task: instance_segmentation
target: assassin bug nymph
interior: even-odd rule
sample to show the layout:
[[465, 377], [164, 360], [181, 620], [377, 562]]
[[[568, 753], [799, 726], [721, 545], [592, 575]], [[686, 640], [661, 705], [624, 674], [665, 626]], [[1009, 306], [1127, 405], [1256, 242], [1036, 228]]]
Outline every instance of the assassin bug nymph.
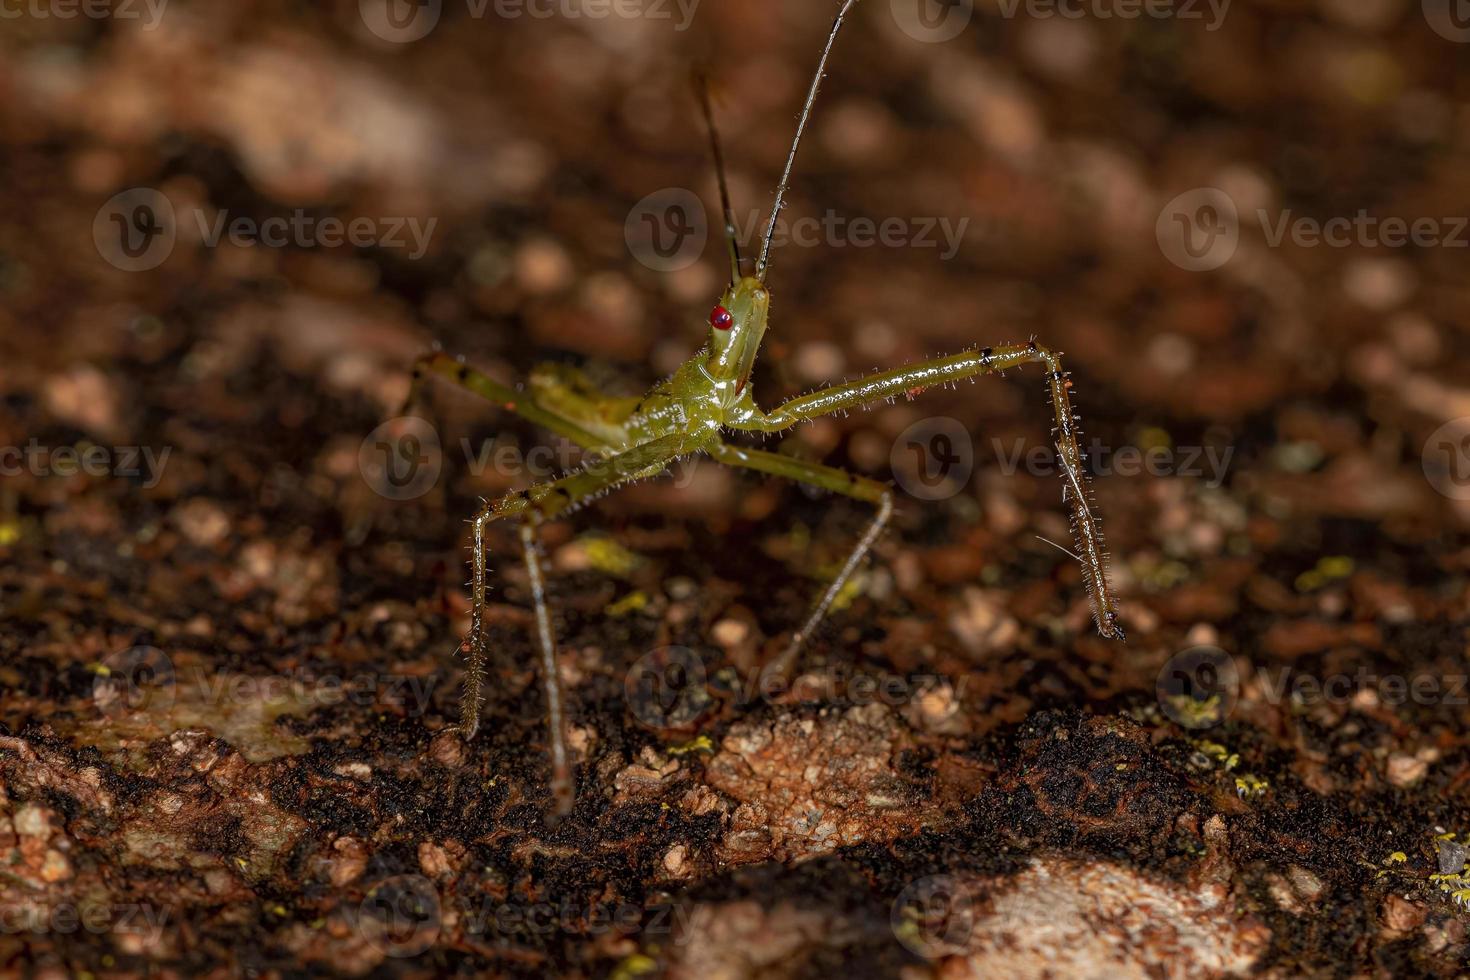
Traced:
[[439, 375], [586, 449], [593, 459], [575, 473], [487, 502], [471, 521], [472, 621], [461, 647], [469, 659], [462, 697], [460, 730], [467, 739], [479, 728], [486, 660], [486, 527], [495, 520], [517, 518], [533, 601], [552, 762], [551, 786], [557, 817], [570, 812], [575, 792], [567, 748], [563, 699], [536, 540], [539, 523], [568, 513], [613, 488], [661, 474], [678, 459], [702, 453], [723, 464], [786, 478], [874, 505], [878, 511], [834, 580], [819, 596], [810, 614], [769, 669], [787, 670], [890, 518], [894, 497], [886, 484], [839, 469], [725, 442], [726, 431], [773, 434], [815, 417], [879, 403], [939, 385], [1034, 363], [1043, 366], [1055, 416], [1054, 435], [1077, 547], [1097, 629], [1106, 638], [1124, 637], [1108, 582], [1102, 532], [1090, 505], [1077, 424], [1070, 402], [1069, 381], [1057, 354], [1034, 343], [988, 347], [906, 366], [810, 392], [764, 412], [754, 402], [748, 381], [767, 326], [771, 297], [766, 282], [771, 243], [804, 129], [808, 122], [841, 24], [857, 0], [845, 0], [836, 16], [806, 96], [753, 275], [743, 275], [721, 152], [707, 93], [701, 86], [700, 102], [709, 132], [719, 182], [732, 280], [709, 315], [709, 344], [640, 400], [612, 398], [593, 391], [574, 371], [533, 378], [530, 392], [509, 387], [443, 353], [426, 354], [415, 363], [406, 414], [426, 376]]

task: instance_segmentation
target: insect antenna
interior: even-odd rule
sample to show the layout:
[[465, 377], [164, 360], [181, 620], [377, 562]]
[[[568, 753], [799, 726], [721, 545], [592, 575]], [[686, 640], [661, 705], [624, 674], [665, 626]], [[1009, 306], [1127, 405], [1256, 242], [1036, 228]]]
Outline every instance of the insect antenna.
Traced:
[[780, 182], [778, 186], [770, 218], [756, 267], [756, 278], [764, 280], [777, 219], [782, 208], [800, 141], [812, 111], [824, 74], [826, 64], [844, 19], [857, 0], [845, 0], [836, 16], [820, 58], [818, 66], [810, 86]]
[[738, 244], [735, 218], [730, 198], [722, 149], [714, 119], [710, 95], [709, 77], [702, 71], [696, 71], [693, 81], [695, 90], [707, 128], [711, 145], [725, 223], [725, 236], [731, 264], [732, 286], [741, 279], [741, 258]]

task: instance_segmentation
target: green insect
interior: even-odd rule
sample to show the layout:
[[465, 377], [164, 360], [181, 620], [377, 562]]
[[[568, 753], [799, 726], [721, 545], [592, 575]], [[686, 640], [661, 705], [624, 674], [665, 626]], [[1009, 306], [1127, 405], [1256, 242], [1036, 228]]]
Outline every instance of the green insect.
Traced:
[[470, 628], [460, 647], [469, 661], [462, 697], [460, 731], [467, 739], [476, 733], [484, 698], [487, 526], [496, 520], [517, 519], [534, 605], [552, 762], [551, 788], [557, 817], [571, 812], [575, 793], [566, 740], [566, 717], [536, 540], [538, 524], [566, 514], [613, 488], [662, 474], [677, 460], [701, 454], [726, 465], [786, 478], [874, 505], [878, 511], [841, 569], [770, 669], [786, 672], [891, 517], [894, 495], [886, 484], [841, 470], [726, 442], [729, 432], [775, 433], [815, 417], [871, 405], [966, 378], [1034, 364], [1043, 366], [1054, 412], [1056, 446], [1096, 627], [1105, 638], [1124, 638], [1106, 575], [1107, 560], [1100, 526], [1090, 505], [1077, 424], [1069, 399], [1070, 382], [1056, 353], [1032, 343], [984, 348], [909, 365], [814, 391], [764, 412], [753, 400], [749, 381], [769, 320], [771, 296], [767, 283], [771, 242], [803, 133], [810, 118], [828, 59], [842, 24], [857, 0], [845, 0], [835, 19], [807, 93], [753, 275], [743, 274], [721, 153], [707, 94], [700, 94], [718, 173], [732, 280], [709, 315], [709, 344], [641, 399], [605, 397], [566, 372], [539, 373], [528, 392], [509, 387], [441, 352], [425, 355], [415, 364], [406, 415], [426, 377], [438, 375], [586, 449], [593, 459], [575, 473], [487, 502], [472, 520], [472, 607]]

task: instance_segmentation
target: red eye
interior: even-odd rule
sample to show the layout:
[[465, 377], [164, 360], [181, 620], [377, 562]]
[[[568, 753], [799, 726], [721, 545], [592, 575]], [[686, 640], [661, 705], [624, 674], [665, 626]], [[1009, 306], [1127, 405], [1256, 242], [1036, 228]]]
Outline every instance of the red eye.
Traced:
[[729, 330], [733, 325], [733, 318], [729, 311], [722, 306], [717, 305], [711, 312], [709, 320], [712, 327], [719, 330]]

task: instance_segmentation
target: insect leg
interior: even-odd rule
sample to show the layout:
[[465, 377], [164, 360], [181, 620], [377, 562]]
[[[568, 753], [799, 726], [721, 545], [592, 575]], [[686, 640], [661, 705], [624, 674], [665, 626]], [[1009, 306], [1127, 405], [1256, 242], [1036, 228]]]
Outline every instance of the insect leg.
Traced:
[[1034, 363], [1045, 366], [1055, 421], [1053, 434], [1061, 465], [1064, 499], [1070, 506], [1076, 548], [1082, 562], [1097, 631], [1106, 638], [1124, 638], [1107, 577], [1107, 558], [1101, 527], [1093, 511], [1080, 443], [1080, 429], [1069, 398], [1071, 383], [1057, 354], [1032, 342], [978, 350], [909, 365], [826, 388], [792, 399], [765, 415], [758, 414], [731, 427], [767, 432], [782, 430], [804, 420], [852, 408], [866, 407], [901, 395], [912, 396], [929, 387]]
[[570, 440], [580, 446], [591, 449], [606, 447], [606, 441], [574, 422], [538, 403], [529, 392], [517, 390], [499, 382], [482, 372], [443, 352], [430, 352], [419, 357], [414, 363], [410, 390], [400, 414], [407, 414], [416, 402], [425, 381], [432, 375], [443, 377], [458, 386], [521, 416], [534, 424]]
[[893, 494], [889, 487], [877, 481], [835, 468], [811, 463], [774, 453], [723, 444], [711, 450], [712, 458], [723, 463], [783, 477], [877, 505], [877, 513], [835, 578], [818, 598], [807, 619], [794, 635], [782, 654], [765, 669], [783, 678], [789, 673], [801, 648], [824, 619], [827, 612], [890, 519], [893, 506]]
[[546, 695], [553, 773], [552, 785], [558, 815], [569, 813], [573, 800], [572, 776], [567, 752], [563, 698], [555, 665], [555, 650], [540, 564], [535, 551], [535, 528], [539, 523], [565, 514], [621, 484], [659, 474], [678, 457], [703, 447], [682, 434], [650, 441], [617, 455], [594, 460], [582, 469], [563, 478], [507, 494], [481, 508], [472, 521], [471, 554], [471, 625], [461, 647], [469, 658], [461, 702], [460, 730], [467, 740], [477, 732], [484, 696], [484, 673], [488, 657], [485, 639], [487, 549], [485, 543], [485, 530], [492, 521], [514, 517], [521, 521], [521, 537], [534, 600], [541, 657], [541, 678]]
[[539, 558], [535, 522], [526, 518], [520, 525], [520, 535], [535, 608], [535, 616], [541, 657], [540, 670], [546, 707], [552, 762], [551, 788], [557, 814], [562, 817], [571, 811], [575, 794], [572, 772], [567, 751], [565, 715], [556, 662], [554, 641]]

